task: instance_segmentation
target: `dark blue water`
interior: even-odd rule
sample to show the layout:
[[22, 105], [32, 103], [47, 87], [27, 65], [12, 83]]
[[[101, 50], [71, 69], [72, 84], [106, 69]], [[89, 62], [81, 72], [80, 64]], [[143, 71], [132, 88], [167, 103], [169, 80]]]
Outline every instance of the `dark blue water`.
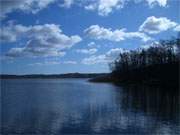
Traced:
[[26, 79], [14, 80], [8, 79], [10, 80], [1, 80], [1, 134], [44, 135], [69, 134], [116, 134], [157, 135], [171, 135], [180, 133], [179, 114], [179, 96], [177, 90], [171, 88], [167, 88], [136, 86], [118, 86], [111, 84], [99, 83], [90, 83], [83, 79]]

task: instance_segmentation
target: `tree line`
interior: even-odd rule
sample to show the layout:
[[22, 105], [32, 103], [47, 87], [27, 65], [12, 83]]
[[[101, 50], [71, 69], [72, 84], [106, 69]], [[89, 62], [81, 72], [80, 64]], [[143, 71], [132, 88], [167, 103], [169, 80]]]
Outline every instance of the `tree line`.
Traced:
[[139, 69], [150, 66], [161, 64], [167, 64], [176, 63], [180, 61], [180, 34], [179, 32], [177, 37], [174, 37], [169, 40], [162, 40], [157, 43], [153, 43], [150, 47], [142, 49], [133, 50], [124, 52], [119, 54], [119, 55], [116, 59], [116, 60], [111, 63], [110, 64], [110, 68], [112, 72], [118, 74], [118, 73], [122, 73], [134, 70], [135, 69]]

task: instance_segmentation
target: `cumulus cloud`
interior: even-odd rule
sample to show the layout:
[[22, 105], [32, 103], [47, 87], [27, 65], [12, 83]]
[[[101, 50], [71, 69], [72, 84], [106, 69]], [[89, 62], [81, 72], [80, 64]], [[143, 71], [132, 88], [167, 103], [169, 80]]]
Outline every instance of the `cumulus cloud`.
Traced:
[[106, 16], [114, 10], [112, 9], [118, 9], [123, 7], [125, 0], [97, 0], [95, 1], [94, 1], [88, 5], [86, 6], [85, 7], [86, 10], [97, 10], [99, 15], [104, 16]]
[[98, 50], [96, 48], [92, 48], [90, 49], [77, 49], [76, 52], [78, 53], [89, 54], [93, 54], [97, 52]]
[[152, 7], [156, 5], [158, 5], [162, 7], [166, 7], [167, 5], [167, 1], [169, 0], [146, 0], [146, 2], [150, 5], [148, 6]]
[[74, 65], [78, 63], [75, 61], [62, 61], [64, 62], [56, 61], [43, 61], [45, 62], [40, 62], [29, 64], [29, 66], [50, 66], [54, 65], [67, 64], [73, 64]]
[[86, 10], [95, 11], [97, 11], [100, 16], [106, 16], [113, 12], [115, 10], [123, 8], [126, 4], [126, 3], [130, 2], [134, 2], [138, 3], [142, 2], [146, 2], [151, 8], [155, 6], [156, 5], [160, 6], [161, 7], [166, 7], [167, 5], [167, 1], [169, 0], [86, 0], [88, 1], [86, 5], [84, 6]]
[[157, 18], [155, 16], [151, 16], [147, 18], [144, 22], [139, 28], [139, 31], [145, 32], [151, 34], [155, 34], [159, 33], [163, 31], [165, 31], [176, 26], [177, 24], [177, 23], [170, 20], [165, 17], [161, 17]]
[[25, 34], [29, 29], [30, 28], [19, 24], [17, 25], [10, 24], [10, 25], [2, 27], [1, 30], [0, 37], [0, 41], [3, 42], [13, 42], [17, 41], [17, 39], [21, 34], [22, 36], [24, 32]]
[[74, 65], [78, 63], [75, 61], [65, 61], [62, 63], [67, 64], [73, 64]]
[[174, 29], [174, 31], [180, 32], [180, 25], [177, 25]]
[[151, 7], [155, 7], [153, 6], [158, 5], [162, 7], [166, 7], [167, 5], [167, 1], [169, 0], [0, 0], [1, 5], [1, 9], [0, 18], [4, 18], [7, 14], [17, 10], [25, 12], [29, 12], [34, 13], [34, 14], [43, 9], [47, 7], [52, 3], [53, 3], [57, 2], [60, 6], [61, 7], [69, 8], [74, 4], [78, 5], [78, 6], [82, 7], [87, 10], [93, 11], [97, 11], [100, 16], [106, 16], [113, 12], [115, 10], [117, 10], [123, 8], [126, 4], [126, 3], [135, 1], [137, 3], [141, 2], [145, 2]]
[[106, 54], [107, 59], [110, 61], [112, 61], [118, 57], [120, 53], [128, 52], [128, 50], [125, 50], [121, 48], [116, 48], [109, 50]]
[[140, 45], [140, 50], [144, 49], [145, 50], [149, 49], [151, 47], [160, 47], [161, 46], [159, 42], [157, 41], [155, 41], [148, 44], [145, 44], [141, 46]]
[[61, 62], [53, 61], [46, 61], [44, 62], [40, 62], [29, 64], [29, 66], [44, 66], [57, 65], [61, 64]]
[[87, 44], [87, 47], [90, 48], [100, 48], [100, 45], [95, 43], [96, 42], [91, 42]]
[[1, 6], [0, 18], [4, 18], [7, 14], [12, 12], [16, 10], [19, 10], [27, 12], [36, 13], [44, 8], [45, 8], [50, 4], [56, 1], [57, 0], [0, 0]]
[[117, 58], [120, 53], [128, 52], [128, 50], [125, 50], [121, 48], [115, 48], [110, 50], [104, 54], [98, 55], [94, 55], [87, 58], [84, 58], [82, 61], [82, 63], [87, 65], [100, 64], [106, 64], [113, 61]]
[[150, 37], [143, 33], [139, 32], [127, 32], [126, 29], [122, 28], [124, 29], [118, 29], [114, 30], [114, 31], [109, 28], [100, 27], [99, 25], [93, 25], [83, 31], [88, 35], [86, 36], [88, 36], [94, 39], [100, 40], [103, 39], [117, 42], [127, 39], [136, 38], [140, 38], [141, 40], [146, 42], [147, 41], [151, 39]]
[[0, 40], [4, 42], [15, 42], [21, 39], [26, 40], [26, 44], [24, 47], [20, 48], [13, 48], [8, 51], [7, 56], [14, 57], [23, 57], [27, 56], [34, 57], [40, 56], [39, 57], [57, 56], [61, 56], [65, 55], [65, 54], [64, 50], [70, 48], [74, 45], [82, 40], [78, 35], [68, 36], [62, 33], [62, 31], [59, 27], [59, 25], [51, 24], [46, 24], [42, 25], [27, 26], [19, 25], [15, 25], [3, 27], [3, 31], [0, 35]]
[[90, 44], [89, 42], [87, 46], [90, 47], [94, 47], [96, 45], [95, 42], [90, 42]]
[[11, 48], [6, 55], [6, 56], [15, 58], [18, 57], [48, 57], [63, 56], [67, 53], [60, 50], [48, 48], [38, 48], [34, 47], [34, 48], [27, 45], [26, 47], [22, 48]]
[[60, 3], [60, 7], [70, 8], [74, 3], [74, 0], [64, 0], [64, 1], [61, 5]]
[[82, 61], [83, 64], [90, 65], [103, 63], [107, 63], [107, 60], [105, 55], [96, 55], [98, 56], [94, 55], [87, 58], [84, 58]]
[[58, 61], [51, 61], [47, 60], [49, 61], [39, 62], [29, 64], [29, 66], [52, 66], [56, 65], [69, 64], [74, 65], [78, 63], [75, 61], [60, 61], [62, 62]]

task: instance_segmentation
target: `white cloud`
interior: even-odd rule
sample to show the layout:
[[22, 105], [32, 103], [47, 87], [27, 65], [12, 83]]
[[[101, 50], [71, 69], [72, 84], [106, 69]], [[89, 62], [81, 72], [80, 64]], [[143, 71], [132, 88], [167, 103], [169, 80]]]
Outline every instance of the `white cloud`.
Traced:
[[113, 12], [115, 10], [123, 8], [127, 2], [133, 2], [135, 1], [137, 3], [142, 2], [146, 2], [149, 6], [150, 7], [154, 7], [155, 5], [159, 5], [161, 7], [166, 7], [167, 5], [167, 1], [169, 0], [87, 0], [88, 2], [89, 3], [84, 6], [86, 10], [97, 11], [100, 16], [106, 16]]
[[139, 31], [145, 32], [151, 34], [155, 34], [159, 33], [163, 31], [165, 31], [176, 26], [177, 24], [177, 23], [170, 20], [165, 17], [161, 17], [157, 18], [155, 16], [151, 16], [147, 18], [141, 26], [140, 25]]
[[62, 63], [67, 64], [73, 64], [74, 65], [78, 63], [75, 61], [65, 61]]
[[121, 48], [115, 48], [110, 50], [106, 53], [106, 57], [111, 61], [115, 59], [119, 56], [120, 53], [128, 52], [128, 50], [125, 50]]
[[2, 18], [6, 17], [7, 14], [12, 12], [16, 10], [20, 10], [22, 11], [36, 13], [44, 8], [45, 8], [50, 4], [56, 1], [57, 0], [0, 0], [1, 7], [0, 18]]
[[146, 0], [150, 7], [152, 7], [156, 5], [158, 5], [162, 7], [166, 7], [167, 5], [167, 1], [169, 0]]
[[121, 48], [115, 48], [110, 50], [104, 54], [98, 55], [94, 55], [87, 58], [84, 58], [82, 61], [82, 63], [87, 65], [100, 64], [108, 64], [108, 63], [113, 61], [117, 58], [120, 53], [128, 52], [128, 51]]
[[96, 42], [91, 42], [86, 45], [90, 48], [96, 48], [94, 47], [99, 48], [100, 48], [100, 45], [95, 43]]
[[147, 50], [148, 49], [151, 47], [160, 47], [161, 46], [159, 42], [157, 41], [155, 41], [148, 44], [145, 44], [140, 47], [140, 50], [143, 49]]
[[112, 9], [118, 9], [123, 7], [125, 0], [98, 0], [94, 1], [86, 6], [85, 7], [86, 10], [97, 10], [99, 15], [104, 16], [106, 16], [114, 10]]
[[[139, 51], [143, 50], [141, 49], [146, 50], [150, 48], [153, 47], [153, 48], [156, 47], [160, 48], [161, 47], [163, 49], [165, 49], [163, 45], [158, 41], [153, 41], [155, 42], [151, 42], [151, 43], [140, 46]], [[174, 53], [178, 53], [178, 47], [176, 46], [172, 46], [172, 50]]]
[[58, 57], [62, 56], [61, 57], [65, 55], [66, 53], [60, 50], [48, 48], [42, 48], [30, 47], [27, 45], [26, 47], [22, 48], [11, 48], [6, 55], [6, 56], [14, 58], [19, 57], [51, 57], [60, 56]]
[[16, 57], [27, 57], [25, 56], [35, 57], [39, 56], [40, 57], [57, 56], [61, 56], [65, 55], [65, 54], [64, 50], [70, 48], [74, 45], [82, 40], [78, 35], [68, 36], [62, 33], [62, 31], [59, 27], [59, 25], [51, 24], [46, 24], [42, 25], [27, 26], [19, 25], [14, 25], [3, 27], [3, 32], [4, 30], [7, 34], [4, 35], [4, 31], [0, 36], [1, 41], [5, 42], [12, 41], [10, 42], [15, 42], [19, 39], [21, 39], [26, 40], [26, 44], [25, 47], [21, 48], [12, 48], [7, 54], [7, 56]]
[[151, 7], [155, 7], [153, 6], [158, 5], [162, 7], [166, 7], [167, 5], [167, 1], [169, 0], [0, 0], [1, 5], [1, 9], [0, 18], [2, 18], [6, 17], [7, 14], [13, 12], [13, 11], [17, 11], [30, 12], [34, 14], [45, 8], [49, 6], [50, 4], [55, 3], [59, 4], [61, 8], [62, 7], [69, 8], [74, 4], [79, 5], [77, 6], [82, 7], [87, 10], [93, 11], [97, 11], [100, 16], [106, 16], [113, 12], [115, 10], [116, 10], [120, 9], [124, 7], [126, 3], [135, 1], [137, 3], [142, 2], [146, 2]]
[[44, 62], [40, 62], [29, 64], [29, 66], [46, 66], [57, 65], [61, 64], [61, 62], [53, 61], [46, 61]]
[[122, 28], [124, 29], [118, 29], [114, 30], [114, 31], [109, 28], [100, 27], [99, 25], [93, 25], [83, 31], [90, 37], [94, 39], [100, 40], [102, 39], [118, 42], [126, 39], [135, 38], [140, 38], [141, 40], [146, 42], [147, 41], [151, 39], [150, 37], [143, 33], [139, 32], [126, 32], [126, 29]]
[[174, 31], [176, 31], [180, 32], [180, 25], [177, 25], [174, 29]]
[[90, 65], [94, 64], [107, 63], [107, 60], [105, 55], [98, 55], [96, 56], [94, 55], [87, 58], [84, 58], [82, 61], [83, 64]]
[[17, 38], [25, 33], [29, 30], [29, 27], [24, 26], [19, 24], [17, 25], [10, 24], [10, 25], [2, 27], [1, 26], [0, 41], [3, 42], [13, 42], [17, 41]]
[[95, 47], [96, 43], [95, 45], [95, 42], [91, 42], [86, 45], [89, 47]]
[[93, 54], [97, 52], [98, 50], [96, 48], [92, 48], [90, 49], [77, 49], [76, 52], [78, 53], [89, 54]]
[[54, 65], [67, 64], [73, 64], [74, 65], [78, 63], [75, 61], [62, 61], [64, 62], [56, 61], [43, 61], [45, 62], [40, 62], [29, 64], [29, 66], [50, 66]]
[[64, 0], [63, 4], [60, 4], [60, 7], [70, 8], [74, 3], [74, 0]]

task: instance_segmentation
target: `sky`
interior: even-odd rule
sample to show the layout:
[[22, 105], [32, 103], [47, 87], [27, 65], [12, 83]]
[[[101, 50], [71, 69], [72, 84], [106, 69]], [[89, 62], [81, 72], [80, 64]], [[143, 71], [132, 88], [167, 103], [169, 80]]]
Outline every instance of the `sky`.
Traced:
[[112, 62], [119, 54], [127, 51], [149, 46], [162, 39], [169, 39], [177, 34], [180, 30], [180, 0], [0, 0], [0, 22], [1, 29], [0, 36], [0, 68], [1, 74], [54, 74], [80, 72], [81, 73], [95, 73], [110, 72], [108, 64]]

